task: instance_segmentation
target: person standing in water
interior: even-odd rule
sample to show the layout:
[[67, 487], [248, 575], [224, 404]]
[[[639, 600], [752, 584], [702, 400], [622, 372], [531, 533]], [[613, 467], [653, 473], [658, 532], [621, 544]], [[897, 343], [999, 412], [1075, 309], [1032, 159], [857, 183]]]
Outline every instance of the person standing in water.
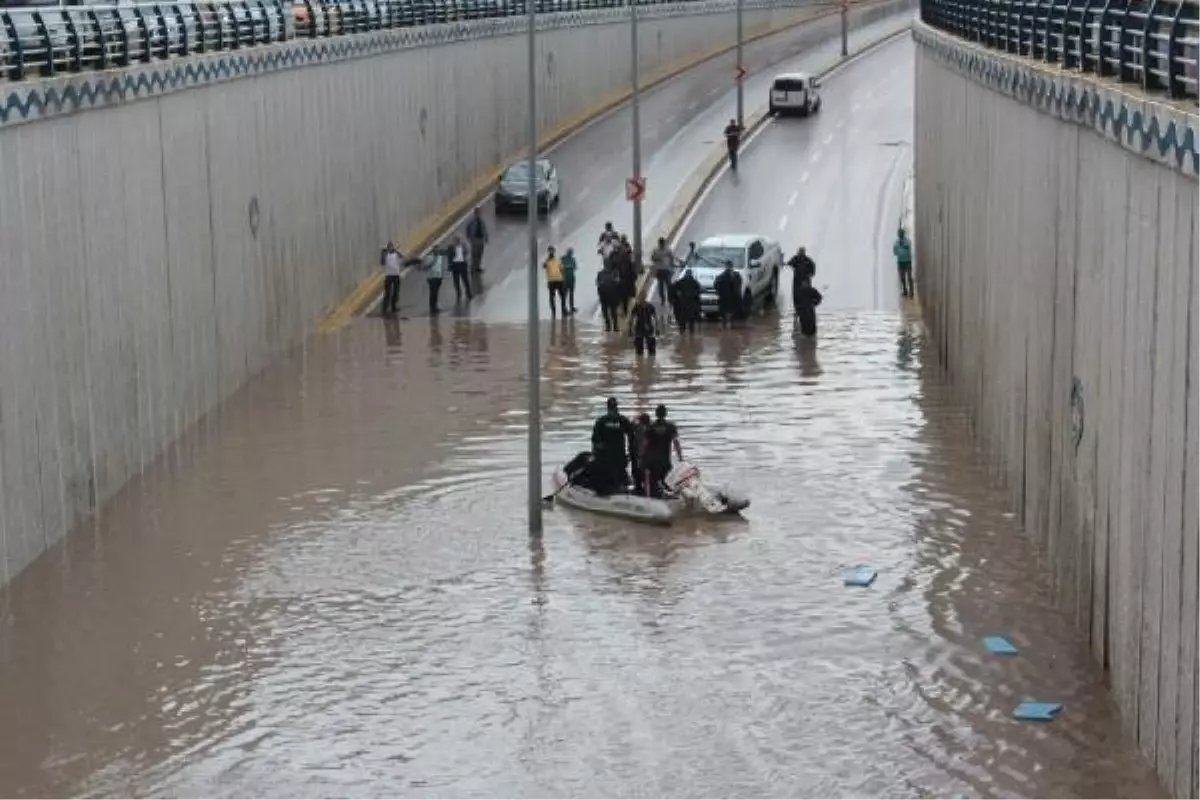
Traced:
[[577, 311], [575, 300], [575, 287], [577, 264], [573, 250], [569, 246], [561, 260], [563, 271], [564, 282], [562, 299], [564, 307], [564, 314], [574, 315]]
[[902, 297], [914, 297], [914, 290], [912, 272], [912, 252], [911, 241], [907, 236], [904, 228], [899, 228], [897, 234], [897, 238], [892, 250], [896, 258], [898, 271], [902, 290]]
[[485, 247], [489, 238], [488, 230], [481, 214], [480, 208], [476, 206], [471, 218], [467, 223], [465, 232], [470, 245], [471, 271], [477, 273], [483, 273], [482, 260]]
[[551, 317], [556, 316], [556, 296], [560, 301], [564, 316], [568, 316], [564, 287], [564, 274], [562, 262], [556, 255], [555, 247], [547, 247], [547, 256], [543, 264], [543, 269], [545, 273], [549, 298]]

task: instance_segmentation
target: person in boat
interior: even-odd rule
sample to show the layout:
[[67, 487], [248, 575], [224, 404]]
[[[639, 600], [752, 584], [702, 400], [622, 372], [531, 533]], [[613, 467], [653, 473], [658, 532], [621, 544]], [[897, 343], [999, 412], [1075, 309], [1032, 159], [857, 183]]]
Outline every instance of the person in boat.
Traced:
[[671, 454], [672, 448], [680, 461], [683, 457], [677, 427], [667, 419], [668, 408], [660, 403], [655, 410], [655, 420], [647, 426], [642, 438], [639, 462], [645, 472], [644, 481], [647, 496], [663, 497], [663, 482], [671, 469]]
[[641, 452], [643, 445], [645, 433], [651, 422], [649, 415], [643, 412], [639, 414], [634, 425], [633, 446], [630, 453], [630, 464], [632, 473], [634, 490], [635, 494], [644, 495], [645, 491], [644, 474], [641, 468]]
[[626, 468], [634, 443], [634, 426], [628, 418], [621, 414], [615, 397], [608, 397], [606, 412], [595, 421], [592, 437], [593, 450], [597, 463], [596, 485], [592, 487], [597, 494], [604, 495], [626, 491], [629, 481]]

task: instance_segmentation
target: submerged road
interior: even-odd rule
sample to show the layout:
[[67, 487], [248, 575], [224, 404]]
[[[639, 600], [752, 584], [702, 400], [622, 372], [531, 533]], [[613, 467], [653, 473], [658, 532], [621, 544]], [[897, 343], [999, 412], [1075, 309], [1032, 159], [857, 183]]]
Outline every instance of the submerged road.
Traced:
[[[1164, 791], [1120, 734], [1114, 710], [1082, 638], [1052, 604], [1047, 579], [972, 446], [968, 417], [952, 403], [916, 316], [887, 293], [885, 259], [842, 233], [887, 229], [894, 167], [881, 157], [854, 180], [856, 219], [814, 213], [792, 236], [811, 242], [828, 288], [819, 343], [794, 339], [787, 313], [761, 315], [742, 328], [669, 339], [654, 360], [636, 360], [625, 341], [580, 318], [543, 325], [545, 450], [549, 466], [585, 447], [591, 420], [611, 392], [632, 412], [665, 401], [681, 430], [685, 453], [711, 477], [739, 483], [754, 500], [744, 519], [649, 528], [560, 509], [547, 510], [545, 536], [531, 541], [525, 529], [524, 327], [465, 318], [362, 320], [337, 337], [323, 337], [266, 370], [75, 533], [11, 582], [0, 609], [0, 796], [693, 796], [1092, 797], [1161, 796]], [[800, 160], [762, 176], [755, 213], [778, 219], [805, 168], [815, 197], [835, 194], [856, 150], [826, 147], [827, 172], [803, 166], [838, 118], [863, 142], [905, 135], [912, 51], [904, 44], [874, 55], [843, 97], [831, 80], [822, 119], [773, 124], [744, 158], [743, 182], [794, 136]], [[1024, 699], [1064, 702], [1065, 714], [1049, 725], [1018, 724], [1009, 714]], [[726, 231], [743, 223], [720, 210], [730, 186], [719, 185], [692, 225]], [[898, 116], [854, 116], [854, 97], [874, 80]], [[841, 572], [858, 563], [880, 570], [872, 588], [846, 589]], [[1005, 634], [1022, 649], [1014, 659], [987, 656], [979, 640]]]
[[[628, 106], [624, 104], [544, 154], [555, 163], [562, 178], [561, 205], [543, 219], [539, 236], [540, 253], [551, 243], [561, 251], [574, 246], [580, 265], [578, 302], [589, 315], [595, 311], [594, 282], [599, 263], [595, 243], [606, 221], [612, 221], [619, 231], [630, 233], [632, 208], [624, 196], [624, 183], [631, 170], [632, 125]], [[648, 235], [686, 180], [721, 140], [722, 130], [736, 111], [736, 91], [733, 87], [734, 58], [731, 54], [715, 58], [643, 94], [641, 104], [643, 170], [649, 188], [643, 206], [643, 226]], [[480, 295], [471, 303], [457, 303], [449, 275], [443, 283], [440, 304], [445, 313], [497, 322], [526, 320], [527, 227], [523, 213], [496, 218], [491, 199], [481, 205], [492, 238], [485, 254], [485, 272], [475, 283]], [[744, 86], [747, 114], [767, 101], [769, 85], [776, 72], [821, 68], [836, 59], [839, 43], [835, 36], [823, 36], [801, 48], [782, 37], [747, 45], [745, 62], [751, 73]], [[403, 281], [400, 316], [427, 316], [426, 284], [418, 271], [411, 271]], [[852, 49], [908, 26], [909, 15], [897, 15], [853, 31], [849, 40]], [[542, 316], [549, 317], [548, 300], [542, 296]]]

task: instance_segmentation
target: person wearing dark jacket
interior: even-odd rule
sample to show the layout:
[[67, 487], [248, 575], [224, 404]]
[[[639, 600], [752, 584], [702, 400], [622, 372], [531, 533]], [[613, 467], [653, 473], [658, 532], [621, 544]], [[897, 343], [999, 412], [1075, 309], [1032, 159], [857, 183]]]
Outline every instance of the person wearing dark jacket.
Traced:
[[617, 267], [621, 285], [621, 304], [622, 314], [629, 315], [630, 305], [637, 288], [637, 273], [636, 266], [633, 262], [633, 255], [632, 248], [626, 237], [622, 235], [613, 256], [613, 260]]
[[743, 132], [743, 128], [739, 125], [736, 119], [731, 119], [729, 123], [724, 130], [724, 136], [726, 140], [727, 149], [731, 170], [736, 173], [738, 168], [738, 153]]
[[598, 467], [597, 471], [598, 485], [593, 487], [597, 494], [604, 495], [625, 490], [629, 481], [625, 469], [628, 462], [628, 453], [632, 451], [634, 444], [634, 427], [630, 420], [619, 412], [618, 403], [615, 397], [610, 397], [607, 401], [605, 414], [596, 419], [593, 427], [592, 444]]
[[632, 313], [634, 342], [636, 355], [641, 356], [646, 351], [653, 357], [656, 353], [657, 325], [657, 315], [654, 307], [647, 299], [641, 299], [634, 305]]
[[805, 279], [793, 284], [793, 303], [796, 319], [802, 333], [806, 336], [815, 336], [817, 331], [817, 323], [815, 308], [822, 302], [822, 294], [812, 285], [810, 280]]
[[605, 331], [617, 332], [619, 324], [618, 309], [621, 302], [621, 287], [619, 274], [614, 264], [601, 269], [597, 276], [597, 292], [605, 324]]
[[685, 269], [683, 276], [675, 283], [674, 290], [677, 301], [676, 319], [680, 332], [694, 332], [696, 322], [701, 312], [701, 288], [699, 283], [693, 275], [691, 269]]
[[815, 276], [816, 265], [812, 258], [808, 256], [804, 247], [800, 247], [792, 258], [788, 260], [788, 265], [794, 269], [794, 281], [812, 280]]
[[644, 484], [647, 496], [661, 497], [663, 481], [671, 470], [671, 451], [674, 450], [678, 459], [682, 461], [682, 451], [676, 426], [667, 419], [667, 409], [665, 405], [660, 405], [656, 408], [655, 420], [646, 427], [642, 439], [639, 463], [645, 471]]
[[732, 262], [726, 261], [725, 268], [714, 281], [714, 286], [718, 299], [718, 310], [723, 326], [727, 326], [741, 315], [741, 277], [733, 268]]
[[483, 253], [489, 238], [488, 229], [482, 217], [480, 209], [476, 206], [471, 218], [467, 223], [465, 233], [470, 245], [470, 265], [473, 273], [483, 273], [482, 262]]

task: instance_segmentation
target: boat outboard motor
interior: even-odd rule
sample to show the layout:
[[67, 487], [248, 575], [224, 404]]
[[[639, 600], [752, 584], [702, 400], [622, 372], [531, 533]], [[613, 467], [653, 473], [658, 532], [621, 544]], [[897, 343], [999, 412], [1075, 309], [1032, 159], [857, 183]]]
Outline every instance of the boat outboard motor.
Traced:
[[727, 503], [719, 496], [710, 491], [700, 480], [698, 468], [690, 463], [681, 461], [675, 465], [663, 481], [668, 489], [682, 498], [703, 508], [710, 513], [721, 513], [727, 509]]

